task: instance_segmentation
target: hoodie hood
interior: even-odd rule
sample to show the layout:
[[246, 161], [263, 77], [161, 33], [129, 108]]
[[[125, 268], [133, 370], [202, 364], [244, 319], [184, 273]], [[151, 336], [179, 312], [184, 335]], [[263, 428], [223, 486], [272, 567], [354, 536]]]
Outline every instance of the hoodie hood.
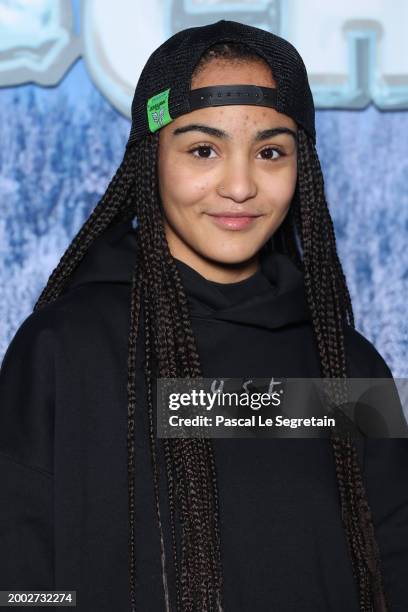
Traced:
[[186, 264], [175, 258], [176, 264], [180, 272], [190, 303], [192, 316], [197, 316], [272, 329], [293, 323], [310, 320], [309, 312], [306, 300], [302, 273], [298, 270], [289, 257], [276, 252], [271, 252], [263, 255], [260, 260], [260, 267], [253, 275], [242, 281], [227, 284], [210, 281]]
[[[207, 279], [181, 260], [174, 259], [181, 276], [189, 302], [192, 317], [215, 319], [270, 329], [274, 329], [290, 324], [311, 321], [310, 313], [306, 299], [303, 274], [295, 265], [288, 256], [273, 251], [261, 256], [259, 269], [247, 279], [233, 283], [218, 283]], [[130, 284], [133, 268], [136, 262], [136, 230], [130, 220], [113, 225], [94, 241], [78, 267], [72, 274], [64, 288], [64, 293], [80, 285], [99, 282], [110, 283]]]

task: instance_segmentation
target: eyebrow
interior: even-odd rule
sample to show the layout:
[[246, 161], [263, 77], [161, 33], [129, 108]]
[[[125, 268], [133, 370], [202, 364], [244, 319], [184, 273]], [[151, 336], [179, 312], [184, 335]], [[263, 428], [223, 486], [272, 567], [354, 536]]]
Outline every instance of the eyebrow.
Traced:
[[[231, 135], [221, 129], [201, 124], [189, 124], [184, 126], [174, 129], [172, 133], [175, 136], [192, 131], [199, 131], [209, 135], [215, 137], [227, 140], [231, 139]], [[292, 136], [296, 143], [297, 139], [297, 136], [296, 132], [289, 128], [285, 127], [277, 127], [259, 131], [255, 134], [254, 141], [259, 142], [270, 138], [280, 134], [288, 134]]]

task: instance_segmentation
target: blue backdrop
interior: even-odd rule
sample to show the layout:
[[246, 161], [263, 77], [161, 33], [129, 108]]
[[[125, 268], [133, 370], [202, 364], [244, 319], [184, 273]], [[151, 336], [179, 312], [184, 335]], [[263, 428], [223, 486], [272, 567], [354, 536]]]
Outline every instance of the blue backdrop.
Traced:
[[[92, 83], [82, 62], [79, 58], [57, 86], [46, 88], [30, 84], [0, 89], [0, 283], [2, 290], [0, 304], [0, 361], [16, 329], [31, 311], [35, 301], [66, 247], [100, 198], [122, 157], [130, 126], [129, 121], [113, 108]], [[379, 111], [372, 105], [364, 110], [347, 111], [317, 110], [318, 148], [325, 178], [326, 192], [335, 226], [339, 252], [351, 292], [357, 327], [378, 349], [389, 365], [395, 377], [407, 377], [408, 324], [407, 320], [408, 252], [407, 244], [408, 226], [408, 115], [406, 111]]]

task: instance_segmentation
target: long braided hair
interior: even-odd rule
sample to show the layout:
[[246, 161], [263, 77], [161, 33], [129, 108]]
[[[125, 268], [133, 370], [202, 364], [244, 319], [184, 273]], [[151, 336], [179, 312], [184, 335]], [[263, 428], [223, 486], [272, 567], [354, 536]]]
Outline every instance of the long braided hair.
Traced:
[[[153, 381], [155, 376], [165, 378], [202, 376], [199, 356], [192, 328], [187, 299], [180, 275], [170, 252], [164, 232], [163, 215], [157, 183], [157, 155], [159, 136], [158, 132], [144, 136], [137, 144], [127, 148], [122, 161], [103, 196], [66, 250], [34, 306], [35, 310], [56, 299], [62, 293], [65, 283], [96, 238], [112, 225], [122, 221], [137, 219], [137, 256], [132, 276], [128, 349], [128, 438], [129, 556], [130, 611], [135, 612], [134, 455], [134, 416], [137, 402], [146, 402], [149, 416], [149, 434], [155, 492], [157, 523], [160, 536], [164, 610], [171, 611], [171, 604], [167, 581], [167, 562], [159, 500], [159, 475], [158, 446], [153, 423]], [[353, 310], [347, 285], [337, 253], [334, 229], [325, 196], [323, 177], [315, 145], [308, 134], [298, 126], [298, 174], [295, 195], [286, 218], [274, 235], [274, 248], [289, 256], [304, 274], [306, 293], [319, 354], [322, 378], [346, 378], [344, 325], [354, 326]], [[183, 612], [223, 611], [217, 478], [212, 439], [160, 439], [163, 445], [174, 565], [176, 572], [176, 610]], [[355, 446], [349, 435], [340, 435], [334, 432], [331, 437], [338, 486], [341, 515], [358, 592], [360, 612], [387, 611], [380, 565], [380, 557], [371, 514], [365, 491]], [[233, 61], [265, 61], [249, 49], [238, 43], [217, 43], [205, 52], [196, 68], [197, 73], [207, 62], [220, 57]], [[137, 341], [142, 324], [145, 334], [144, 341], [146, 400], [135, 395], [136, 350], [142, 350]], [[181, 535], [177, 534], [177, 516]]]

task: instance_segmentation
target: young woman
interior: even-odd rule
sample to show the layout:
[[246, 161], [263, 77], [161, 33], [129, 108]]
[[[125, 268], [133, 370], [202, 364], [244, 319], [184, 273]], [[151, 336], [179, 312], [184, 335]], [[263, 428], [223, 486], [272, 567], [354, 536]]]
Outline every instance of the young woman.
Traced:
[[139, 79], [132, 108], [132, 129], [124, 158], [106, 192], [61, 259], [33, 309], [12, 340], [3, 363], [0, 380], [0, 438], [2, 490], [0, 589], [76, 590], [79, 610], [281, 611], [400, 612], [408, 608], [408, 590], [405, 575], [408, 564], [408, 444], [406, 440], [353, 439], [335, 432], [325, 439], [209, 438], [158, 438], [154, 410], [154, 383], [157, 378], [346, 377], [392, 377], [390, 370], [373, 345], [354, 329], [352, 306], [336, 248], [315, 142], [313, 102], [303, 61], [289, 42], [262, 30], [225, 20], [176, 33], [151, 55]]

